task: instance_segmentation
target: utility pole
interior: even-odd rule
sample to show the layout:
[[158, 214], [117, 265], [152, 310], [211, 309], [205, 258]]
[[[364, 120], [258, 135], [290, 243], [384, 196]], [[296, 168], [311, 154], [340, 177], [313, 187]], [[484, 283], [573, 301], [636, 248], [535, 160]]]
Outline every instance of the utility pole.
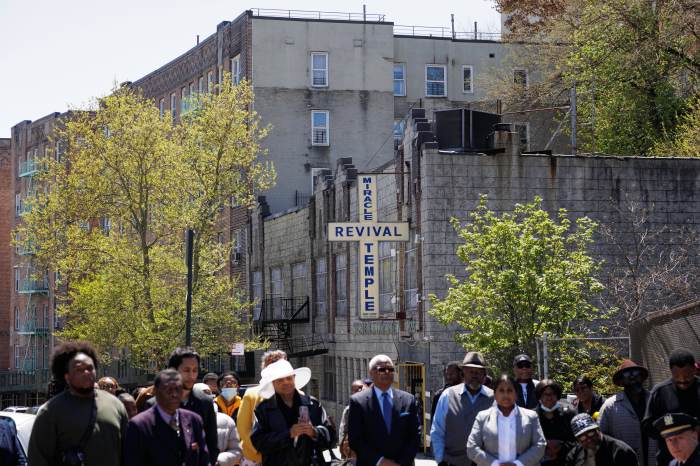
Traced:
[[193, 247], [194, 231], [190, 228], [188, 228], [186, 236], [186, 254], [187, 276], [186, 312], [186, 323], [185, 342], [185, 346], [191, 346], [191, 320], [192, 298], [192, 282], [193, 278], [192, 274], [193, 260]]
[[571, 137], [572, 155], [577, 155], [577, 127], [576, 88], [574, 84], [570, 91], [570, 105]]
[[454, 14], [451, 14], [451, 35], [453, 40], [455, 39], [456, 35], [455, 36], [454, 18]]

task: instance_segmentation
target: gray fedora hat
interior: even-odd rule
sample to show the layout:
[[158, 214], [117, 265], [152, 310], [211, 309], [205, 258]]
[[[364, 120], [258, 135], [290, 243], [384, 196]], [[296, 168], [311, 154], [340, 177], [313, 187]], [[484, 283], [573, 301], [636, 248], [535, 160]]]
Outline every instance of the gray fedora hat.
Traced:
[[480, 352], [468, 352], [465, 357], [462, 363], [462, 367], [472, 367], [486, 369], [486, 364], [485, 360], [483, 356]]

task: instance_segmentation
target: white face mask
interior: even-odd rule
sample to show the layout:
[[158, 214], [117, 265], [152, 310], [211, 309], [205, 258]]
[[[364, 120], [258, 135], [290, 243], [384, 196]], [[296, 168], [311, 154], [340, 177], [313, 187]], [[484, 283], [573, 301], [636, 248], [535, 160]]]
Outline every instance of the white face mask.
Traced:
[[560, 406], [560, 405], [559, 401], [552, 406], [552, 408], [548, 408], [541, 404], [540, 403], [540, 407], [544, 412], [549, 413], [556, 411]]
[[221, 394], [223, 398], [224, 398], [228, 401], [232, 400], [236, 395], [237, 394], [237, 390], [238, 389], [229, 387], [230, 388], [224, 388], [221, 390]]

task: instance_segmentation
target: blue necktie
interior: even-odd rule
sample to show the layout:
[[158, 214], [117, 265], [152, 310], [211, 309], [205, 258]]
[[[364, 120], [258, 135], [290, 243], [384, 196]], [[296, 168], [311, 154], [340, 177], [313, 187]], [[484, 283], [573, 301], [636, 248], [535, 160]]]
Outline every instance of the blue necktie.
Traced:
[[388, 392], [384, 392], [382, 395], [382, 407], [383, 415], [388, 434], [391, 432], [392, 412], [392, 404]]

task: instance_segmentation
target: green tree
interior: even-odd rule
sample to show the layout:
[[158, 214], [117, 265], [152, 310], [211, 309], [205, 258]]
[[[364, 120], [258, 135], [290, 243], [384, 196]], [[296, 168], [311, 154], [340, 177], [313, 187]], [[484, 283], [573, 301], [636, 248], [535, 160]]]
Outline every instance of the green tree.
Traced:
[[508, 40], [538, 43], [536, 47], [524, 47], [525, 52], [511, 59], [519, 66], [529, 66], [541, 73], [537, 83], [525, 93], [506, 95], [506, 100], [517, 106], [544, 104], [565, 103], [570, 88], [577, 89], [578, 145], [583, 151], [625, 155], [652, 155], [654, 144], [675, 132], [680, 117], [689, 111], [691, 103], [700, 91], [700, 28], [698, 4], [692, 0], [497, 0], [498, 9], [511, 16], [507, 23], [511, 30]]
[[185, 290], [184, 233], [188, 227], [196, 230], [193, 294], [193, 344], [203, 353], [227, 352], [231, 343], [245, 339], [248, 334], [243, 318], [248, 305], [246, 295], [226, 272], [232, 243], [219, 241], [221, 209], [232, 204], [250, 206], [255, 192], [273, 184], [275, 170], [261, 159], [260, 141], [267, 132], [251, 108], [253, 93], [247, 82], [232, 86], [229, 76], [213, 93], [191, 97], [177, 125], [166, 114], [163, 118], [152, 101], [142, 96], [139, 91], [124, 86], [96, 102], [90, 109], [71, 112], [54, 135], [65, 149], [60, 161], [47, 160], [47, 170], [39, 179], [31, 210], [17, 229], [23, 245], [35, 244], [36, 252], [32, 259], [37, 266], [58, 272], [59, 315], [66, 323], [59, 336], [91, 340], [108, 360], [115, 352], [127, 353], [132, 362], [143, 367], [163, 363], [171, 349], [184, 341]]
[[457, 248], [457, 256], [465, 265], [465, 276], [461, 279], [451, 275], [447, 277], [451, 286], [443, 299], [431, 295], [432, 307], [430, 313], [445, 325], [456, 323], [466, 331], [456, 333], [456, 338], [466, 349], [485, 352], [502, 369], [509, 369], [514, 354], [523, 351], [535, 354], [535, 340], [547, 332], [558, 337], [581, 336], [584, 332], [582, 323], [590, 321], [600, 314], [590, 300], [603, 288], [593, 275], [600, 265], [588, 255], [587, 250], [591, 242], [595, 224], [585, 216], [572, 223], [565, 209], [560, 209], [555, 219], [541, 207], [542, 200], [537, 196], [532, 204], [515, 204], [515, 210], [500, 215], [488, 209], [486, 196], [482, 196], [480, 203], [470, 215], [470, 222], [463, 224], [453, 217], [452, 224], [464, 243]]

